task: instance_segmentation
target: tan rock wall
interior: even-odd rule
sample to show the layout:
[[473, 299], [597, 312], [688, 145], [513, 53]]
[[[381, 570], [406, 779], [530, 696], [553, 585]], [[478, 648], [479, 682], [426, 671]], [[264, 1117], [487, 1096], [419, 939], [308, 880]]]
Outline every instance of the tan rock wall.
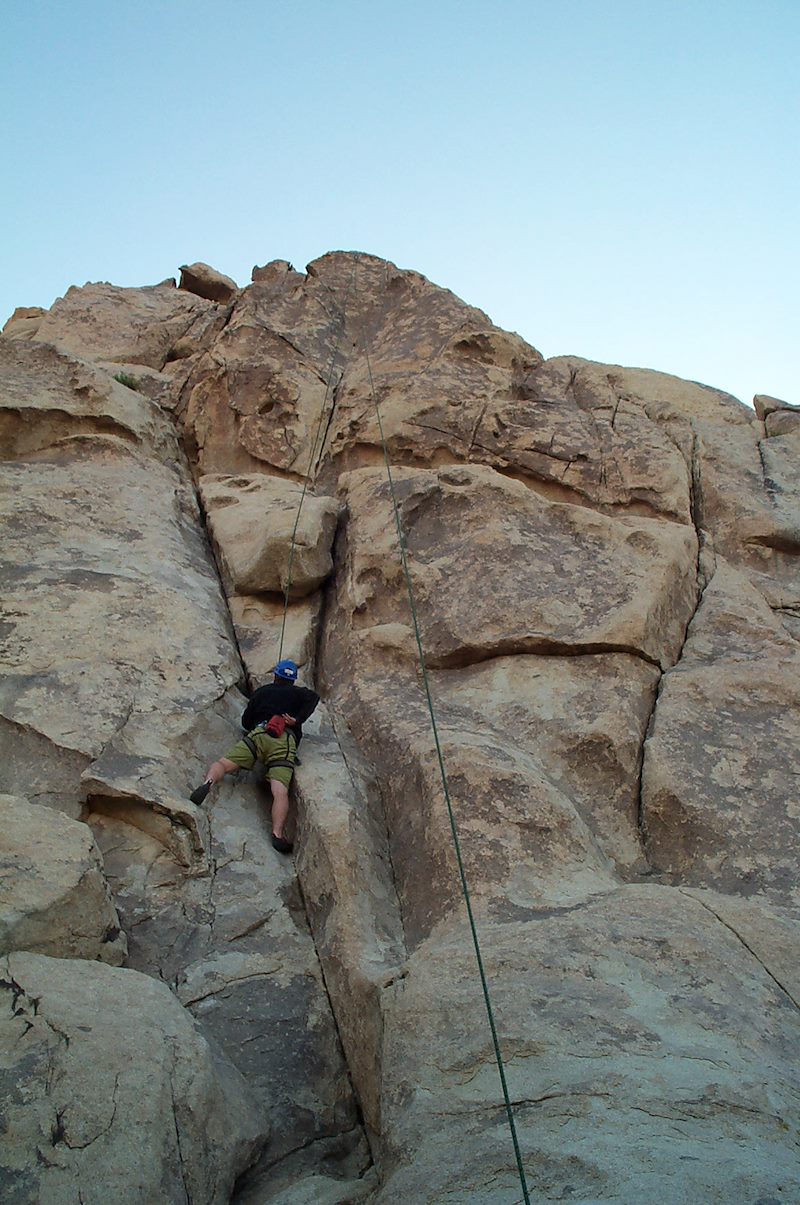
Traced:
[[134, 971], [17, 952], [0, 960], [0, 1043], [5, 1102], [12, 1116], [3, 1136], [2, 1159], [3, 1187], [9, 1201], [25, 1202], [81, 1200], [91, 1205], [110, 1200], [140, 1205], [157, 1200], [221, 1205], [229, 1200], [236, 1176], [246, 1167], [259, 1147], [259, 1128], [246, 1085], [230, 1067], [224, 1068], [166, 986]]
[[[654, 1182], [667, 1205], [690, 1200], [756, 1200], [796, 1193], [797, 1165], [789, 1133], [797, 1123], [797, 1000], [775, 978], [768, 960], [763, 965], [739, 935], [715, 915], [716, 900], [658, 887], [628, 886], [571, 909], [541, 911], [500, 925], [482, 922], [483, 947], [531, 1198], [640, 1201]], [[517, 1201], [521, 1195], [485, 1014], [462, 924], [450, 923], [410, 958], [404, 978], [387, 990], [385, 1003], [384, 1122], [387, 1134], [385, 1181], [376, 1201], [445, 1201], [457, 1183], [459, 1200], [472, 1205]]]
[[653, 863], [680, 882], [713, 887], [736, 894], [767, 896], [783, 903], [800, 904], [797, 868], [800, 851], [800, 810], [797, 784], [800, 772], [800, 649], [746, 578], [720, 561], [692, 624], [681, 661], [664, 679], [654, 725], [645, 749], [643, 811], [648, 847]]
[[105, 876], [102, 859], [88, 826], [14, 796], [0, 796], [0, 828], [3, 834], [2, 874], [0, 878], [0, 954], [21, 950], [58, 957], [97, 959], [117, 966], [124, 961], [128, 948]]
[[170, 359], [181, 359], [188, 342], [193, 348], [220, 329], [225, 319], [224, 309], [209, 301], [175, 288], [174, 279], [156, 286], [138, 289], [120, 288], [107, 283], [88, 284], [81, 288], [72, 287], [64, 297], [59, 299], [40, 321], [34, 339], [54, 345], [80, 358], [91, 360], [106, 360], [124, 364], [138, 364], [161, 370]]
[[[258, 1166], [238, 1190], [239, 1205], [306, 1201], [513, 1202], [521, 1197], [464, 910], [440, 770], [443, 757], [533, 1200], [790, 1201], [800, 1190], [793, 1136], [798, 1124], [797, 659], [800, 528], [796, 413], [787, 403], [761, 398], [755, 413], [722, 392], [660, 373], [541, 354], [441, 288], [377, 258], [334, 252], [297, 273], [284, 260], [253, 270], [253, 284], [218, 304], [174, 287], [74, 289], [47, 314], [18, 318], [0, 344], [7, 381], [0, 428], [9, 490], [11, 623], [1, 707], [7, 788], [91, 819], [136, 968], [164, 979], [252, 1085], [268, 1144]], [[253, 780], [223, 786], [200, 813], [185, 796], [235, 732], [242, 702], [236, 684], [265, 682], [279, 650], [291, 512], [308, 477], [298, 576], [305, 596], [288, 606], [283, 651], [314, 672], [326, 706], [307, 730], [295, 786], [299, 815], [296, 873], [272, 851], [264, 800]], [[438, 730], [431, 731], [381, 443], [385, 434]], [[234, 628], [228, 618], [169, 411], [200, 483]], [[358, 1098], [375, 1165], [372, 1172], [347, 1074]], [[137, 388], [111, 381], [122, 364]]]
[[[0, 342], [3, 376], [4, 613], [0, 737], [5, 789], [24, 793], [32, 802], [12, 859], [16, 872], [29, 871], [38, 832], [55, 843], [50, 861], [37, 869], [40, 893], [19, 916], [25, 897], [11, 879], [2, 917], [11, 944], [70, 957], [124, 954], [124, 939], [101, 947], [112, 915], [106, 878], [112, 887], [121, 925], [131, 935], [129, 965], [169, 984], [222, 1054], [212, 1061], [208, 1092], [233, 1075], [241, 1098], [231, 1105], [225, 1171], [205, 1190], [202, 1151], [188, 1149], [187, 1189], [198, 1200], [228, 1200], [234, 1178], [262, 1148], [266, 1167], [327, 1164], [359, 1174], [367, 1152], [318, 961], [289, 868], [272, 848], [263, 796], [255, 782], [239, 784], [240, 808], [195, 808], [187, 798], [210, 762], [233, 744], [245, 700], [235, 687], [245, 676], [190, 476], [169, 415], [151, 398], [114, 380], [113, 355], [159, 363], [152, 349], [186, 325], [170, 326], [174, 292], [121, 291], [125, 319], [101, 314], [103, 300], [89, 291], [69, 300], [89, 325], [77, 324], [76, 340], [96, 361], [80, 360], [47, 342]], [[98, 1190], [120, 1201], [154, 1199], [149, 1179], [140, 1197], [119, 1187], [129, 1154], [114, 1141], [103, 1146], [109, 1171], [96, 1177]], [[76, 1110], [102, 1130], [108, 1094], [94, 1093], [89, 1075], [72, 1086]], [[167, 1097], [158, 1110], [143, 1111], [137, 1134], [180, 1125], [181, 1108]], [[71, 862], [68, 834], [86, 834], [87, 865]], [[53, 1088], [46, 1081], [36, 1090], [39, 1112], [53, 1108]], [[86, 828], [50, 812], [51, 807], [91, 822], [103, 862]], [[23, 1172], [33, 1197], [45, 1189], [35, 1163]], [[180, 1169], [164, 1181], [165, 1200], [179, 1199]], [[71, 320], [65, 305], [56, 316], [68, 335]], [[297, 604], [310, 624], [319, 607]], [[72, 1184], [79, 1171], [70, 1164], [64, 1183]], [[98, 1043], [116, 1041], [105, 1029]], [[133, 1022], [120, 1011], [119, 1027]]]
[[[394, 475], [414, 594], [423, 632], [426, 655], [432, 666], [467, 665], [492, 656], [544, 652], [630, 652], [664, 668], [676, 660], [696, 599], [695, 570], [697, 543], [691, 527], [630, 517], [612, 519], [587, 508], [555, 503], [485, 467], [466, 466], [432, 473], [398, 469]], [[346, 606], [353, 614], [352, 626], [359, 634], [406, 619], [408, 607], [401, 576], [392, 503], [384, 472], [377, 468], [346, 475], [342, 482], [349, 511]]]

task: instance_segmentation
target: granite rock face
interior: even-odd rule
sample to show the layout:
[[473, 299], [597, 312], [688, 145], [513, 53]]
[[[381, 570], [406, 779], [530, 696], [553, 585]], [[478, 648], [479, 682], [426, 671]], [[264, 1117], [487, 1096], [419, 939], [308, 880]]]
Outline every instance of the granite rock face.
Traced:
[[[89, 793], [101, 808], [146, 798], [148, 815], [187, 863], [202, 847], [202, 837], [185, 798], [184, 786], [196, 718], [241, 678], [241, 668], [230, 638], [230, 625], [200, 522], [197, 501], [168, 419], [156, 404], [108, 378], [104, 397], [99, 369], [35, 343], [11, 344], [13, 366], [3, 396], [20, 436], [4, 444], [7, 458], [1, 463], [6, 621], [3, 631], [3, 678], [0, 687], [0, 755], [6, 770], [5, 789], [80, 817]], [[169, 817], [175, 809], [185, 817], [176, 828]], [[28, 389], [31, 401], [19, 400]]]
[[118, 913], [112, 903], [101, 857], [88, 826], [10, 795], [0, 795], [0, 825], [3, 835], [3, 852], [0, 856], [0, 955], [19, 949], [59, 957], [94, 959], [117, 965], [124, 961], [127, 951], [126, 936], [120, 932]]
[[231, 477], [211, 475], [200, 478], [200, 493], [218, 560], [230, 593], [249, 594], [273, 593], [283, 597], [287, 591], [290, 598], [302, 598], [318, 589], [332, 572], [331, 548], [338, 518], [339, 507], [335, 499], [309, 496], [306, 505], [301, 486], [268, 478], [262, 474]]
[[156, 286], [137, 289], [121, 288], [105, 283], [70, 289], [42, 318], [34, 337], [38, 341], [54, 345], [82, 359], [109, 361], [122, 364], [136, 364], [160, 370], [172, 362], [179, 361], [213, 336], [225, 322], [224, 308], [212, 302], [176, 288], [173, 279]]
[[[250, 1101], [250, 1125], [231, 1109], [231, 1156], [224, 1169], [192, 1147], [192, 1199], [233, 1199], [240, 1205], [299, 1202], [511, 1205], [522, 1197], [451, 836], [457, 830], [531, 1200], [752, 1204], [800, 1199], [800, 1020], [798, 859], [800, 711], [800, 432], [795, 405], [761, 395], [752, 410], [718, 390], [655, 372], [542, 354], [422, 276], [369, 256], [333, 252], [298, 272], [283, 260], [256, 268], [246, 289], [202, 264], [184, 270], [180, 287], [73, 289], [48, 312], [17, 311], [0, 340], [0, 423], [7, 523], [0, 750], [19, 813], [88, 820], [128, 947], [126, 974], [155, 985], [216, 1050], [208, 1091]], [[295, 784], [296, 857], [284, 861], [271, 847], [267, 796], [254, 773], [217, 787], [201, 811], [186, 796], [235, 739], [246, 690], [267, 681], [279, 655], [294, 657], [325, 698], [304, 736]], [[47, 1086], [21, 1110], [30, 1134], [59, 1102]], [[81, 1088], [74, 1097], [99, 1134], [109, 1117]], [[106, 1180], [115, 1185], [127, 1156], [108, 1149]], [[24, 1164], [26, 1192], [51, 1172]], [[161, 1198], [185, 1201], [178, 1181]], [[23, 822], [17, 862], [29, 855]]]
[[51, 345], [37, 342], [16, 342], [5, 338], [0, 341], [0, 446], [4, 459], [24, 459], [80, 436], [110, 435], [132, 447], [143, 445], [165, 459], [175, 455], [175, 441], [160, 409], [139, 392], [126, 387], [101, 367], [75, 358]]
[[[571, 908], [534, 911], [500, 923], [481, 916], [481, 935], [495, 1011], [505, 1047], [507, 1074], [531, 1200], [640, 1201], [654, 1183], [663, 1201], [761, 1201], [796, 1196], [797, 996], [774, 977], [789, 970], [773, 957], [762, 965], [763, 949], [730, 928], [712, 893], [628, 885]], [[460, 1200], [509, 1204], [521, 1196], [484, 1012], [461, 919], [444, 925], [408, 962], [405, 977], [385, 992], [384, 1127], [387, 1134], [386, 1181], [375, 1201], [445, 1202], [458, 1182]]]
[[180, 288], [208, 300], [224, 304], [232, 300], [239, 288], [233, 279], [223, 274], [206, 264], [199, 262], [181, 267]]
[[[57, 342], [1, 340], [3, 567], [2, 678], [0, 682], [0, 746], [6, 791], [22, 797], [3, 859], [3, 946], [70, 958], [121, 960], [130, 934], [128, 965], [168, 985], [175, 1008], [195, 1013], [200, 1030], [223, 1050], [209, 1071], [209, 1093], [239, 1066], [247, 1081], [246, 1123], [239, 1105], [231, 1109], [231, 1171], [205, 1200], [228, 1199], [234, 1179], [256, 1156], [268, 1168], [312, 1165], [359, 1176], [369, 1158], [312, 938], [289, 867], [270, 846], [268, 810], [257, 782], [239, 784], [234, 813], [227, 816], [222, 797], [201, 811], [187, 799], [211, 760], [232, 745], [246, 700], [237, 688], [246, 679], [194, 485], [169, 413], [145, 393], [118, 380], [114, 353], [140, 364], [168, 326], [175, 289], [123, 291], [122, 309], [136, 317], [132, 330], [103, 313], [105, 288], [60, 307], [88, 317]], [[158, 1190], [122, 1189], [113, 1166], [104, 1182], [118, 1201], [155, 1200]], [[315, 622], [312, 602], [292, 607], [291, 632], [307, 643], [304, 624]], [[88, 1079], [74, 1083], [78, 1108], [101, 1111]], [[166, 1106], [137, 1124], [143, 1133], [175, 1125]], [[180, 1177], [165, 1181], [164, 1200], [187, 1200]], [[33, 1195], [41, 1188], [35, 1161], [26, 1172]], [[78, 359], [64, 347], [72, 341], [96, 358]], [[134, 1000], [118, 1025], [136, 1024]], [[106, 1152], [111, 1165], [128, 1158], [113, 1146]], [[45, 1080], [41, 1100], [53, 1097]]]
[[712, 887], [734, 894], [754, 895], [797, 907], [800, 903], [797, 869], [800, 856], [800, 647], [747, 578], [720, 560], [691, 626], [681, 662], [664, 678], [653, 728], [646, 746], [642, 798], [653, 863], [681, 883]]
[[17, 952], [0, 960], [2, 1051], [1, 1062], [6, 1111], [0, 1169], [5, 1198], [21, 1204], [78, 1200], [91, 1205], [106, 1201], [193, 1201], [218, 1205], [229, 1200], [235, 1177], [249, 1162], [259, 1143], [259, 1129], [245, 1082], [216, 1057], [166, 986], [134, 971]]
[[[429, 471], [396, 470], [394, 477], [419, 618], [426, 635], [426, 653], [431, 666], [464, 665], [507, 654], [629, 652], [664, 668], [676, 660], [696, 601], [695, 567], [698, 543], [692, 527], [635, 517], [611, 518], [583, 507], [551, 502], [484, 465]], [[385, 474], [377, 468], [348, 473], [342, 481], [350, 517], [346, 566], [347, 608], [353, 613], [348, 626], [363, 640], [381, 640], [381, 629], [402, 614], [404, 585], [392, 554], [397, 537]]]

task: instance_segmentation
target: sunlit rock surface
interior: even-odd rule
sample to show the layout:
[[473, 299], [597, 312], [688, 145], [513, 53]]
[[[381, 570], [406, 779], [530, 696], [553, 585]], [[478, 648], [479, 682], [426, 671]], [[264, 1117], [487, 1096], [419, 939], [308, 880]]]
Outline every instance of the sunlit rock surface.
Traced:
[[23, 950], [59, 957], [97, 959], [117, 966], [125, 960], [127, 946], [105, 877], [103, 863], [88, 826], [14, 796], [0, 795], [0, 828], [3, 834], [0, 882], [0, 954]]
[[[335, 252], [298, 273], [284, 260], [257, 267], [245, 289], [203, 264], [186, 269], [181, 286], [74, 288], [48, 312], [18, 310], [0, 341], [0, 429], [5, 517], [0, 740], [7, 792], [90, 823], [128, 948], [127, 973], [157, 987], [222, 1053], [247, 1108], [224, 1172], [208, 1174], [208, 1152], [189, 1151], [192, 1200], [234, 1199], [241, 1205], [515, 1204], [523, 1198], [461, 888], [446, 800], [453, 809], [531, 1200], [753, 1204], [800, 1199], [800, 1003], [797, 872], [800, 813], [800, 430], [797, 406], [762, 395], [753, 411], [721, 391], [659, 373], [542, 354], [426, 278], [370, 256]], [[266, 681], [279, 654], [293, 657], [325, 699], [304, 736], [294, 793], [298, 832], [293, 860], [271, 849], [268, 801], [255, 773], [226, 781], [199, 810], [187, 800], [211, 760], [234, 743], [247, 690]], [[56, 1087], [45, 1083], [18, 1105], [25, 1134], [62, 1108]], [[97, 1178], [119, 1202], [144, 1200], [120, 1186], [127, 1155], [111, 1144]], [[107, 1101], [76, 1080], [72, 1098], [94, 1134], [108, 1123]], [[47, 1182], [49, 1162], [29, 1160], [19, 1181], [31, 1195]], [[187, 1200], [177, 1179], [160, 1199]]]
[[96, 1205], [106, 1201], [193, 1201], [210, 1205], [228, 1201], [237, 1174], [247, 1166], [260, 1143], [254, 1101], [244, 1080], [207, 1043], [166, 986], [134, 971], [91, 963], [16, 952], [0, 960], [0, 1038], [4, 1109], [2, 1184], [4, 1199], [24, 1205], [74, 1200]]

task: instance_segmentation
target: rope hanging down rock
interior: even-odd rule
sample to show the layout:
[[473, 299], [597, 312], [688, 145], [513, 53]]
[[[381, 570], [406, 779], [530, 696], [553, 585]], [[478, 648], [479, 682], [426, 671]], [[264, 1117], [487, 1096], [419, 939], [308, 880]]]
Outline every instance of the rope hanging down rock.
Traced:
[[[461, 849], [458, 828], [453, 809], [430, 686], [413, 588], [408, 564], [407, 547], [402, 527], [386, 440], [372, 372], [366, 324], [362, 321], [363, 344], [370, 390], [382, 447], [405, 581], [417, 648], [419, 666], [427, 703], [451, 832], [488, 1019], [510, 1132], [525, 1205], [531, 1205], [516, 1127], [483, 959], [481, 951]], [[357, 276], [353, 299], [357, 301]]]
[[[524, 1205], [531, 1204], [497, 1030], [462, 854], [457, 824], [453, 809], [429, 681], [416, 605], [408, 563], [407, 547], [402, 527], [391, 467], [372, 370], [366, 323], [361, 321], [362, 342], [368, 374], [369, 386], [381, 442], [398, 540], [401, 560], [417, 647], [418, 661], [428, 709], [461, 884], [471, 933], [502, 1091], [523, 1197]], [[339, 331], [332, 359], [315, 439], [293, 529], [285, 594], [283, 619], [278, 660], [282, 657], [285, 626], [297, 529], [321, 430], [335, 364], [344, 329], [348, 302], [352, 290], [354, 303], [358, 298], [357, 275], [359, 256], [356, 256], [339, 322]], [[335, 398], [326, 432], [337, 402]]]

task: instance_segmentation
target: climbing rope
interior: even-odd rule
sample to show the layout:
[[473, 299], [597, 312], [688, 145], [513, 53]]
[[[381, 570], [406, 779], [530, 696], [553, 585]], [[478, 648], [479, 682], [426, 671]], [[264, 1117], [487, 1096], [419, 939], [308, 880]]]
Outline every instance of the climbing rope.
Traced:
[[[282, 659], [290, 591], [292, 582], [292, 572], [296, 543], [296, 538], [301, 512], [311, 477], [316, 456], [318, 469], [322, 454], [325, 437], [330, 427], [336, 403], [335, 396], [324, 434], [322, 434], [322, 426], [329, 397], [336, 363], [345, 327], [347, 308], [351, 290], [354, 284], [357, 264], [356, 260], [348, 283], [343, 305], [339, 316], [337, 336], [328, 371], [325, 392], [320, 410], [320, 414], [293, 526], [284, 596], [283, 612], [277, 662]], [[318, 443], [320, 452], [317, 457]]]
[[[455, 818], [438, 730], [408, 561], [406, 540], [403, 532], [388, 450], [372, 371], [366, 323], [362, 321], [362, 335], [370, 390], [380, 436], [409, 604], [414, 630], [420, 671], [426, 699], [455, 852], [483, 994], [512, 1142], [525, 1205], [531, 1205], [517, 1132], [482, 954], [462, 855], [457, 823]], [[353, 297], [357, 300], [357, 280]]]
[[[388, 450], [373, 376], [366, 322], [362, 321], [362, 337], [370, 391], [380, 437], [410, 610], [414, 629], [419, 666], [425, 694], [457, 863], [482, 990], [523, 1197], [524, 1205], [530, 1205], [530, 1199], [489, 989], [461, 849], [461, 845], [450, 793], [422, 641], [421, 632], [408, 562], [406, 539], [403, 532]], [[331, 360], [323, 403], [292, 532], [278, 661], [282, 656], [297, 529], [314, 462], [344, 327], [350, 292], [357, 301], [357, 276], [359, 256], [356, 256], [340, 317], [337, 339]], [[325, 431], [330, 427], [336, 403], [335, 398]], [[318, 467], [323, 453], [320, 445]]]

